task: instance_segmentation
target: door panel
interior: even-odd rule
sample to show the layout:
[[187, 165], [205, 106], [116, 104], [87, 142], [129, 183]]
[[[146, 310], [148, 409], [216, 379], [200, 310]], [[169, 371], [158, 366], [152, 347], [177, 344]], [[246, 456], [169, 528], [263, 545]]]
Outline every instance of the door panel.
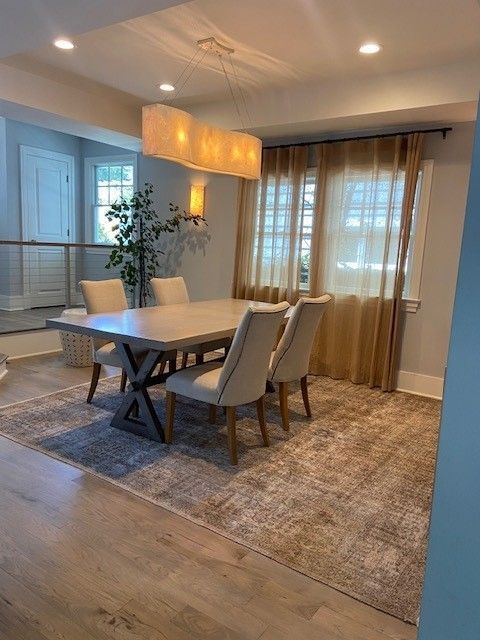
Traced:
[[[54, 241], [68, 241], [68, 216], [64, 216], [66, 211], [68, 215], [68, 193], [66, 180], [68, 175], [68, 164], [56, 162], [55, 166], [44, 166], [36, 167], [36, 190], [33, 211], [35, 215], [33, 233], [37, 240]], [[50, 165], [55, 163], [49, 162]]]
[[[29, 241], [66, 243], [70, 241], [72, 189], [73, 157], [66, 155], [22, 146], [22, 199], [23, 239]], [[30, 299], [29, 307], [62, 305], [66, 302], [64, 260], [64, 249], [59, 247], [26, 247], [24, 253], [24, 275], [25, 299]]]

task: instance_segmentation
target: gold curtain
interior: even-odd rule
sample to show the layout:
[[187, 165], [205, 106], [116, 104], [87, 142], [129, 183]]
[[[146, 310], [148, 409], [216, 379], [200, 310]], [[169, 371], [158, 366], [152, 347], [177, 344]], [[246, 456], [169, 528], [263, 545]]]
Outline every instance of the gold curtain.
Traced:
[[[236, 273], [233, 296], [277, 302], [286, 299], [293, 304], [301, 294], [316, 296], [329, 292], [333, 298], [319, 328], [312, 352], [311, 373], [346, 379], [391, 391], [395, 385], [399, 336], [399, 318], [414, 200], [424, 135], [418, 134], [317, 145], [313, 147], [294, 147], [264, 150], [261, 182], [253, 183], [242, 182], [239, 200], [239, 232], [237, 238]], [[315, 173], [315, 191], [311, 228], [304, 226], [306, 211], [313, 204], [305, 197], [308, 171]], [[308, 242], [310, 259], [308, 283], [301, 283], [301, 254]]]

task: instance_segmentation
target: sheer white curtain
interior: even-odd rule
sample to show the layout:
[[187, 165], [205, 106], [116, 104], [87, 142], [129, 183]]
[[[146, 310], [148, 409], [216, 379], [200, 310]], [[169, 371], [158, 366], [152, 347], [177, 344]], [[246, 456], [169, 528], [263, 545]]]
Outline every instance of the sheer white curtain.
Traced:
[[243, 184], [240, 192], [252, 194], [239, 202], [239, 228], [234, 296], [275, 301], [286, 299], [293, 303], [302, 294], [316, 296], [329, 292], [334, 299], [324, 317], [316, 339], [311, 361], [311, 372], [364, 383], [387, 390], [394, 388], [398, 339], [398, 325], [414, 199], [423, 139], [421, 134], [317, 145], [313, 148], [301, 147], [265, 150], [260, 185]]
[[303, 237], [305, 205], [304, 199], [307, 170], [308, 148], [303, 146], [264, 150], [262, 169], [262, 177], [258, 183], [244, 180], [240, 186], [239, 207], [239, 220], [236, 262], [236, 280], [234, 284], [234, 296], [273, 302], [285, 300], [292, 302], [298, 300]]

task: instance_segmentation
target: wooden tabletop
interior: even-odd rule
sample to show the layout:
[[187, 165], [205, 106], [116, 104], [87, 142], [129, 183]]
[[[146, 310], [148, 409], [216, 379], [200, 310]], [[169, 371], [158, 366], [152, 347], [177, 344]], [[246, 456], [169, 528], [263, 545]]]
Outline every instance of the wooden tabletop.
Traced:
[[258, 308], [271, 306], [271, 304], [231, 298], [164, 306], [158, 306], [139, 309], [131, 309], [120, 312], [95, 314], [72, 318], [55, 318], [46, 321], [46, 327], [77, 333], [116, 342], [122, 342], [143, 347], [165, 351], [216, 339], [233, 336], [243, 315], [250, 305]]

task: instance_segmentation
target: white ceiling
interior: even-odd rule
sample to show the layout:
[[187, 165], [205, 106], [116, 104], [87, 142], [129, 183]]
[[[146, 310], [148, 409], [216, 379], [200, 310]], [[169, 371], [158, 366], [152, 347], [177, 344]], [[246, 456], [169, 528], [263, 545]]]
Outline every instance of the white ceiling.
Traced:
[[[49, 46], [28, 53], [7, 58], [1, 62], [52, 77], [57, 73], [64, 84], [80, 76], [133, 95], [148, 103], [165, 97], [155, 86], [160, 82], [174, 82], [196, 50], [195, 41], [212, 35], [236, 49], [234, 59], [245, 88], [251, 96], [271, 87], [293, 88], [333, 78], [370, 76], [451, 63], [465, 58], [480, 57], [480, 9], [477, 0], [292, 0], [196, 0], [162, 11], [85, 33], [75, 38], [76, 49], [65, 53]], [[217, 60], [209, 55], [185, 87], [182, 97], [192, 103], [207, 102], [227, 95], [227, 88]], [[357, 54], [358, 45], [367, 40], [376, 40], [384, 46], [382, 52], [370, 58]], [[61, 0], [44, 0], [44, 4], [61, 4]], [[76, 3], [77, 9], [84, 5], [83, 1]], [[31, 0], [28, 5], [39, 4]]]
[[183, 0], [114, 0], [0, 0], [0, 58], [43, 46], [60, 36], [70, 36], [139, 16], [148, 14], [186, 1]]

